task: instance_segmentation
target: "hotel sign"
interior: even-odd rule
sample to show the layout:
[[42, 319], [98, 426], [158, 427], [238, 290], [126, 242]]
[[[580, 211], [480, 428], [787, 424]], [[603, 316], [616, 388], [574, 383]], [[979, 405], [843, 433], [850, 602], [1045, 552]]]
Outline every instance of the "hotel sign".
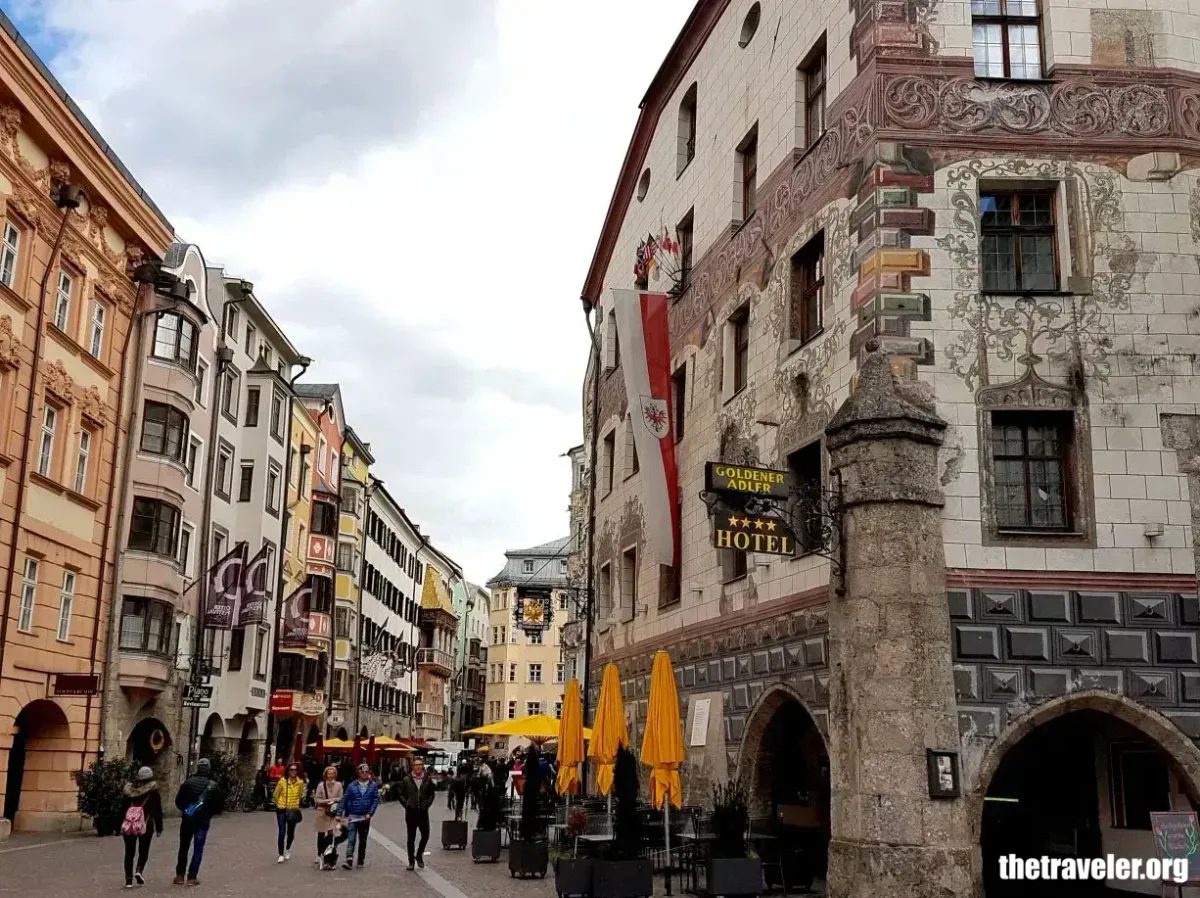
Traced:
[[713, 544], [716, 548], [758, 553], [782, 555], [793, 555], [796, 543], [795, 536], [783, 521], [777, 518], [721, 508], [717, 510], [713, 518]]
[[777, 498], [788, 498], [790, 493], [790, 478], [788, 472], [749, 466], [725, 464], [718, 462], [708, 462], [706, 466], [705, 487], [707, 491], [723, 494]]

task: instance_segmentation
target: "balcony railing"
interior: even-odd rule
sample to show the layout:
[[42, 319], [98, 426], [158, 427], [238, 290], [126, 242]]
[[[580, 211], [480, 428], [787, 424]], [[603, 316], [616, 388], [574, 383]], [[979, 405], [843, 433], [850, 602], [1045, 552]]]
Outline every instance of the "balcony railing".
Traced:
[[416, 715], [416, 725], [421, 728], [441, 730], [444, 722], [444, 714], [418, 711]]
[[442, 669], [448, 674], [453, 673], [453, 658], [449, 652], [433, 648], [420, 648], [417, 654], [417, 662], [418, 666], [428, 665]]

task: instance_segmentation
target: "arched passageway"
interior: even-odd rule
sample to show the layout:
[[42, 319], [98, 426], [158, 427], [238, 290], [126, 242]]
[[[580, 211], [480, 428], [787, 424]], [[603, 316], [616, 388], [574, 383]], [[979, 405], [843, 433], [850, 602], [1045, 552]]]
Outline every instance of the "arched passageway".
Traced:
[[43, 699], [30, 702], [15, 718], [12, 748], [9, 754], [4, 796], [3, 817], [11, 821], [15, 830], [41, 830], [58, 828], [57, 822], [76, 807], [77, 789], [69, 772], [78, 761], [77, 750], [72, 749], [69, 723], [62, 708], [53, 701]]
[[1029, 730], [998, 760], [983, 797], [980, 838], [986, 898], [1069, 898], [1133, 894], [1152, 886], [1150, 893], [1158, 895], [1160, 883], [1120, 883], [1002, 880], [1000, 860], [1007, 857], [1096, 858], [1110, 854], [1126, 858], [1153, 858], [1158, 856], [1151, 826], [1152, 811], [1191, 810], [1186, 776], [1163, 748], [1139, 728], [1104, 711], [1086, 708], [1057, 716]]
[[348, 735], [347, 731], [345, 727], [339, 727], [336, 732], [336, 738], [344, 741], [348, 741]]
[[144, 718], [133, 727], [126, 744], [126, 757], [139, 766], [146, 766], [155, 771], [156, 777], [166, 777], [170, 772], [173, 747], [173, 739], [165, 724], [156, 718]]

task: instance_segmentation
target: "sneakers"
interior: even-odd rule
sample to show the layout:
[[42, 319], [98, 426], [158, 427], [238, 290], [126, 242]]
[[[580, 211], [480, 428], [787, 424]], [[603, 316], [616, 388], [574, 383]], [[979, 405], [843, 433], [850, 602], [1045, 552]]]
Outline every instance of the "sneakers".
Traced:
[[135, 884], [131, 881], [126, 881], [125, 885], [125, 889], [133, 889]]
[[409, 861], [411, 862], [408, 864], [406, 869], [409, 871], [413, 871], [415, 870], [415, 866], [414, 862]]
[[190, 878], [186, 880], [186, 886], [190, 887], [199, 885], [199, 880], [194, 878]]
[[277, 861], [278, 864], [281, 864], [285, 862], [285, 856], [281, 854], [281, 855], [278, 856]]
[[425, 864], [424, 866], [423, 858], [418, 857], [416, 861], [417, 866], [422, 869], [424, 869]]
[[289, 849], [284, 852], [283, 856], [284, 860], [290, 860], [290, 849]]
[[343, 869], [350, 870], [354, 868], [354, 864], [352, 860], [348, 860], [342, 865]]
[[145, 878], [141, 870], [135, 872], [134, 877], [136, 884], [140, 886], [145, 884]]

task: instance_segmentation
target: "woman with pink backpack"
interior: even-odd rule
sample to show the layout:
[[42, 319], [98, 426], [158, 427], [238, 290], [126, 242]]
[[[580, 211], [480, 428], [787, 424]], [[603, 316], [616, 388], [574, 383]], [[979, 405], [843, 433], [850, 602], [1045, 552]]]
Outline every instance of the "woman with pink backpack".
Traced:
[[[125, 884], [126, 889], [145, 884], [144, 871], [154, 834], [161, 836], [163, 829], [163, 816], [161, 800], [152, 768], [142, 766], [137, 772], [134, 780], [124, 786], [124, 808], [121, 828], [124, 844], [124, 862]], [[135, 850], [137, 858], [136, 869], [134, 865]]]

